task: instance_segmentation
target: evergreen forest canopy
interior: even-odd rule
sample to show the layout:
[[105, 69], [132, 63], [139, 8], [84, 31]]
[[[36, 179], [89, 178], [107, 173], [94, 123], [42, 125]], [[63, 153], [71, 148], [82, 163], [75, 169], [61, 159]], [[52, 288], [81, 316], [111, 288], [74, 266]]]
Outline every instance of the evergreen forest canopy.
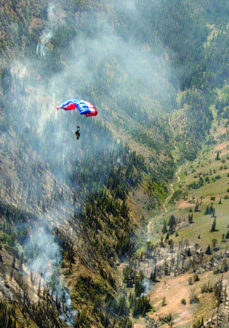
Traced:
[[[21, 327], [32, 322], [35, 327], [64, 327], [67, 322], [76, 327], [131, 327], [130, 312], [135, 317], [145, 314], [150, 308], [148, 300], [142, 295], [141, 284], [143, 279], [141, 275], [134, 277], [135, 294], [130, 296], [128, 308], [125, 292], [120, 293], [115, 267], [123, 258], [132, 256], [137, 246], [137, 227], [144, 223], [144, 217], [161, 207], [167, 196], [170, 183], [174, 176], [176, 165], [187, 160], [194, 160], [204, 143], [211, 144], [215, 142], [209, 134], [214, 117], [225, 120], [227, 128], [229, 120], [228, 111], [229, 70], [228, 59], [228, 23], [229, 1], [206, 0], [199, 2], [176, 0], [151, 1], [135, 0], [106, 2], [89, 0], [43, 1], [4, 1], [0, 13], [1, 24], [0, 113], [2, 175], [0, 248], [8, 254], [10, 277], [19, 283], [23, 280], [23, 265], [39, 276], [47, 276], [45, 287], [34, 287], [39, 300], [38, 306], [25, 278], [23, 290], [10, 292], [10, 297], [3, 288], [1, 324], [7, 327]], [[61, 101], [72, 97], [86, 99], [97, 105], [100, 114], [94, 119], [84, 119], [75, 113], [55, 112], [55, 106]], [[56, 253], [51, 255], [53, 268], [44, 272], [42, 268], [34, 269], [34, 262], [43, 263], [42, 252], [42, 237], [38, 240], [34, 239], [34, 229], [38, 221], [55, 246]], [[82, 133], [79, 143], [74, 138], [74, 128], [80, 124]], [[134, 198], [142, 187], [144, 191], [144, 204]], [[68, 284], [73, 305], [66, 305], [67, 286]], [[1, 258], [3, 276], [7, 276], [9, 269]], [[78, 311], [74, 319], [68, 319], [67, 312], [74, 314], [73, 307]], [[66, 284], [61, 282], [60, 271], [64, 273]], [[25, 313], [25, 319], [17, 319], [18, 313]], [[15, 302], [19, 305], [15, 313], [13, 309]], [[22, 293], [25, 297], [19, 302]], [[46, 307], [50, 310], [44, 315]]]

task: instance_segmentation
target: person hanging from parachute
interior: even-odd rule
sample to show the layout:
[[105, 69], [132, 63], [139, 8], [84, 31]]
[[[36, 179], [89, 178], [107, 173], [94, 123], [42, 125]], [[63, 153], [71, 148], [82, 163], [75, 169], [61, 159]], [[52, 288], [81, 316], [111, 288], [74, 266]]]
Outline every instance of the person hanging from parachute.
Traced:
[[80, 126], [77, 126], [77, 130], [75, 131], [76, 139], [79, 140], [80, 134]]
[[[64, 101], [61, 105], [56, 107], [57, 110], [61, 109], [66, 110], [73, 110], [78, 109], [78, 110], [81, 115], [85, 115], [85, 117], [97, 116], [98, 112], [95, 106], [89, 102], [75, 98]], [[77, 126], [77, 130], [75, 131], [76, 139], [79, 140], [80, 134], [80, 126]]]

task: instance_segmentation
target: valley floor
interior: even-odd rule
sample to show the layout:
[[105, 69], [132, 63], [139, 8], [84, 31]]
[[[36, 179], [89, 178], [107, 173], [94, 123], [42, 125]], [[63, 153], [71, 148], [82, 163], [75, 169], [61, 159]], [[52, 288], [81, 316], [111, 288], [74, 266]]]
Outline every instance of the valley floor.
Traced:
[[[146, 243], [137, 254], [137, 264], [138, 270], [143, 272], [145, 278], [148, 282], [145, 292], [150, 301], [152, 308], [145, 316], [134, 320], [134, 328], [147, 327], [175, 327], [180, 328], [203, 327], [203, 322], [205, 327], [229, 327], [229, 300], [228, 296], [229, 284], [229, 203], [229, 141], [227, 137], [227, 129], [218, 127], [214, 135], [217, 144], [204, 147], [194, 162], [186, 163], [178, 167], [174, 181], [170, 186], [170, 194], [164, 203], [163, 212], [152, 218], [148, 224], [146, 231]], [[152, 273], [156, 267], [157, 273], [157, 280], [152, 282]], [[175, 217], [175, 224], [171, 223], [171, 217]]]

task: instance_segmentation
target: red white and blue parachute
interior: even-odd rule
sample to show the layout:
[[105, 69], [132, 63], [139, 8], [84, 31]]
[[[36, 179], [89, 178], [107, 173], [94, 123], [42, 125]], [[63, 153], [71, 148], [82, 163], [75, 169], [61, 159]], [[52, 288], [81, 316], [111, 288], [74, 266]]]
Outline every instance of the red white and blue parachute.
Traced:
[[61, 105], [56, 107], [57, 109], [72, 110], [78, 109], [78, 110], [81, 115], [85, 115], [86, 117], [95, 116], [99, 113], [98, 112], [95, 106], [92, 104], [90, 102], [74, 98], [72, 99], [66, 100], [66, 101], [61, 104]]

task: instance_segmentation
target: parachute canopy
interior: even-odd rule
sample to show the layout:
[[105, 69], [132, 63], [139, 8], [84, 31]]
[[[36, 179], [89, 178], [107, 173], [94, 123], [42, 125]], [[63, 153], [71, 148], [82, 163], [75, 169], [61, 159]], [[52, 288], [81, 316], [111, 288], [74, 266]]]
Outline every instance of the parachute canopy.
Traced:
[[85, 115], [86, 117], [95, 116], [99, 113], [98, 112], [95, 106], [89, 102], [82, 100], [74, 98], [72, 99], [67, 100], [57, 107], [57, 109], [59, 109], [61, 108], [65, 110], [73, 110], [78, 109], [81, 115]]

